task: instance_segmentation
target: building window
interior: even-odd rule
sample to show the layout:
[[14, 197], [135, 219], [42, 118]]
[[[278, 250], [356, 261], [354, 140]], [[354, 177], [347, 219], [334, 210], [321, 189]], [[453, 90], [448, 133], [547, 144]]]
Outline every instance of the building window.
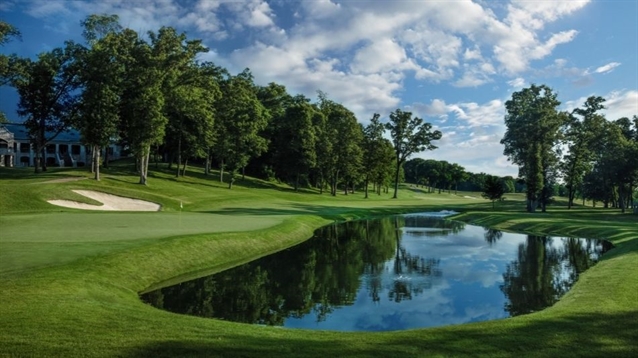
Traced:
[[79, 145], [72, 145], [71, 148], [71, 153], [74, 155], [80, 155], [81, 151], [81, 146]]
[[46, 146], [46, 153], [49, 154], [55, 154], [56, 152], [56, 146], [53, 144], [51, 144]]
[[20, 152], [23, 153], [29, 153], [30, 151], [30, 144], [28, 143], [20, 143]]

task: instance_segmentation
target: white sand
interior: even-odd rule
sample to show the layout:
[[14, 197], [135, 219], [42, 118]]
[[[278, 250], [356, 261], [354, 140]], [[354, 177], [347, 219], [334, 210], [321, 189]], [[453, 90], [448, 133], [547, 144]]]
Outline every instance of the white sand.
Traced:
[[118, 196], [97, 191], [83, 190], [73, 190], [73, 192], [103, 203], [103, 205], [94, 205], [67, 200], [49, 200], [48, 202], [54, 205], [76, 209], [93, 210], [118, 211], [159, 211], [161, 206], [158, 204], [146, 201]]

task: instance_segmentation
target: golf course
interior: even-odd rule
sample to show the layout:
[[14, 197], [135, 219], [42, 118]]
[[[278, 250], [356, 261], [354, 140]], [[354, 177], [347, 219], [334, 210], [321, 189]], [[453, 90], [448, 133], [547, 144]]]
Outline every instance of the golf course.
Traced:
[[[140, 185], [132, 163], [118, 163], [102, 170], [101, 181], [94, 181], [87, 169], [53, 168], [35, 175], [31, 168], [0, 168], [0, 356], [17, 357], [399, 357], [481, 356], [634, 357], [638, 355], [638, 215], [614, 209], [577, 205], [569, 210], [559, 197], [545, 212], [526, 213], [524, 194], [510, 194], [494, 208], [477, 193], [432, 192], [407, 184], [399, 188], [398, 199], [391, 199], [392, 193], [372, 194], [366, 200], [361, 192], [333, 196], [311, 189], [294, 190], [287, 185], [250, 178], [238, 179], [230, 191], [217, 174], [206, 176], [201, 168], [191, 167], [187, 176], [178, 178], [164, 166], [149, 165], [148, 185]], [[506, 319], [435, 328], [377, 333], [314, 331], [252, 325], [175, 314], [151, 307], [138, 298], [143, 291], [219, 272], [284, 249], [309, 239], [315, 230], [330, 223], [393, 214], [442, 210], [456, 210], [455, 220], [511, 232], [609, 240], [614, 246], [595, 266], [585, 271], [569, 292], [555, 305], [539, 312]], [[160, 211], [89, 211], [52, 205], [48, 200], [67, 200], [100, 206], [99, 202], [73, 190], [101, 192], [160, 204]]]

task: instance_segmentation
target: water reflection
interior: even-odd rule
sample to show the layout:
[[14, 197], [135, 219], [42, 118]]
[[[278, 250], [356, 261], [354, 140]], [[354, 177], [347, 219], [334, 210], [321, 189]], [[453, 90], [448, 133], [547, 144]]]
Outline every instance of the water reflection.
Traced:
[[445, 325], [500, 318], [537, 311], [552, 304], [573, 285], [579, 273], [591, 266], [609, 247], [601, 241], [540, 237], [506, 233], [442, 219], [413, 215], [331, 225], [317, 231], [314, 238], [298, 246], [221, 273], [150, 292], [142, 296], [145, 301], [157, 307], [180, 313], [250, 323], [295, 327], [357, 331], [392, 330]]

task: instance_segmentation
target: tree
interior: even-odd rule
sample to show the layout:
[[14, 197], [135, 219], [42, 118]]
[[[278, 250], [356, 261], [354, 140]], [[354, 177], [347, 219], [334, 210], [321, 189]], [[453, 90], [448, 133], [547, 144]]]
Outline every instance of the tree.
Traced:
[[432, 144], [432, 141], [441, 139], [442, 134], [439, 130], [432, 131], [432, 125], [429, 123], [424, 123], [422, 118], [412, 117], [412, 112], [405, 112], [398, 109], [390, 114], [390, 122], [386, 123], [386, 127], [390, 132], [395, 151], [396, 168], [395, 173], [394, 194], [393, 198], [397, 199], [399, 176], [399, 172], [402, 165], [410, 155], [427, 150], [433, 150], [438, 148]]
[[256, 96], [252, 74], [246, 69], [237, 76], [233, 76], [222, 82], [221, 87], [223, 95], [223, 100], [219, 101], [217, 110], [218, 116], [216, 123], [217, 134], [215, 150], [220, 162], [221, 169], [220, 178], [223, 179], [223, 170], [226, 165], [230, 174], [229, 189], [231, 189], [237, 172], [248, 164], [249, 159], [257, 156], [267, 149], [268, 143], [260, 134], [266, 127], [269, 119], [269, 114]]
[[459, 164], [453, 163], [450, 168], [451, 174], [451, 180], [455, 187], [455, 196], [457, 193], [458, 187], [458, 183], [464, 180], [468, 177], [468, 173], [466, 172], [464, 167], [460, 166]]
[[[597, 112], [604, 109], [603, 103], [605, 100], [601, 97], [590, 96], [585, 102], [583, 108], [578, 108], [573, 110], [569, 118], [565, 135], [566, 143], [568, 147], [568, 153], [563, 159], [561, 166], [562, 171], [568, 193], [568, 209], [571, 209], [577, 189], [582, 186], [583, 178], [586, 172], [591, 169], [591, 165], [596, 148], [601, 146], [600, 140], [605, 118]], [[581, 116], [580, 120], [576, 115]]]
[[362, 145], [363, 149], [364, 190], [366, 200], [368, 197], [368, 189], [370, 179], [375, 177], [379, 172], [383, 172], [388, 163], [388, 157], [384, 149], [383, 142], [384, 140], [383, 135], [385, 131], [385, 126], [379, 121], [380, 115], [375, 112], [368, 126], [363, 129], [364, 136]]
[[505, 187], [502, 180], [498, 177], [489, 175], [486, 179], [483, 189], [482, 197], [492, 201], [493, 210], [495, 206], [495, 201], [501, 200], [505, 192]]
[[117, 133], [119, 118], [118, 109], [120, 105], [122, 75], [124, 70], [121, 63], [118, 59], [118, 49], [120, 45], [119, 32], [121, 28], [117, 22], [117, 16], [104, 16], [92, 15], [82, 22], [85, 29], [84, 36], [90, 47], [84, 51], [80, 61], [82, 65], [78, 76], [83, 88], [79, 105], [79, 115], [73, 124], [81, 133], [84, 143], [92, 148], [93, 162], [91, 168], [95, 174], [95, 180], [100, 180], [100, 153], [103, 147], [108, 147], [111, 140]]
[[544, 212], [545, 210], [551, 187], [548, 179], [555, 168], [558, 158], [556, 146], [560, 138], [559, 130], [565, 122], [567, 117], [565, 113], [559, 113], [556, 109], [560, 104], [552, 90], [544, 85], [539, 86], [533, 85], [520, 91], [513, 93], [512, 98], [505, 103], [507, 113], [505, 117], [506, 132], [501, 142], [505, 147], [504, 153], [510, 161], [519, 166], [519, 176], [525, 178], [527, 189], [527, 211], [534, 212], [539, 204]]
[[165, 95], [167, 99], [165, 110], [168, 120], [166, 130], [165, 147], [171, 154], [169, 169], [176, 153], [177, 163], [176, 177], [185, 175], [186, 166], [189, 158], [207, 158], [207, 168], [208, 164], [209, 149], [214, 144], [214, 125], [216, 101], [220, 100], [221, 94], [218, 83], [220, 68], [210, 63], [193, 63], [183, 69], [182, 78], [177, 84], [166, 91]]
[[347, 188], [348, 182], [353, 180], [360, 173], [362, 156], [361, 143], [363, 136], [362, 129], [353, 113], [342, 105], [328, 99], [325, 95], [320, 93], [320, 109], [326, 117], [326, 121], [323, 134], [327, 136], [323, 140], [329, 140], [331, 144], [331, 149], [330, 157], [326, 157], [327, 160], [323, 162], [326, 166], [324, 169], [329, 178], [331, 191], [331, 195], [336, 196], [337, 188], [338, 184], [343, 182], [345, 187], [344, 191], [347, 195]]
[[[0, 86], [8, 85], [14, 80], [20, 72], [21, 65], [23, 64], [23, 60], [14, 55], [8, 55], [0, 54]], [[10, 24], [0, 20], [0, 46], [3, 46], [14, 38], [20, 39], [21, 34], [17, 28]]]
[[122, 93], [120, 102], [119, 115], [121, 120], [120, 129], [120, 134], [130, 148], [136, 159], [136, 164], [140, 178], [138, 183], [147, 185], [147, 172], [151, 146], [161, 142], [164, 136], [167, 119], [164, 112], [165, 99], [162, 90], [163, 74], [152, 48], [149, 44], [139, 38], [138, 34], [130, 29], [125, 29], [122, 34], [122, 55], [121, 59], [125, 68], [122, 85]]
[[313, 124], [313, 118], [316, 114], [318, 110], [308, 102], [306, 98], [302, 96], [298, 96], [293, 99], [293, 104], [287, 107], [281, 120], [277, 127], [275, 142], [276, 146], [274, 156], [278, 175], [282, 176], [293, 183], [294, 190], [297, 191], [300, 184], [300, 176], [308, 174], [310, 170], [316, 166], [317, 159], [315, 126]]
[[68, 127], [78, 113], [79, 96], [78, 91], [80, 85], [79, 76], [79, 64], [77, 60], [83, 51], [82, 47], [72, 42], [67, 42], [65, 48], [57, 48], [51, 51], [40, 54], [36, 61], [25, 61], [24, 66], [24, 71], [21, 76], [13, 81], [20, 97], [18, 105], [18, 115], [27, 117], [24, 123], [29, 133], [36, 156], [35, 173], [39, 172], [41, 167], [46, 172], [46, 161], [40, 158], [47, 144]]

